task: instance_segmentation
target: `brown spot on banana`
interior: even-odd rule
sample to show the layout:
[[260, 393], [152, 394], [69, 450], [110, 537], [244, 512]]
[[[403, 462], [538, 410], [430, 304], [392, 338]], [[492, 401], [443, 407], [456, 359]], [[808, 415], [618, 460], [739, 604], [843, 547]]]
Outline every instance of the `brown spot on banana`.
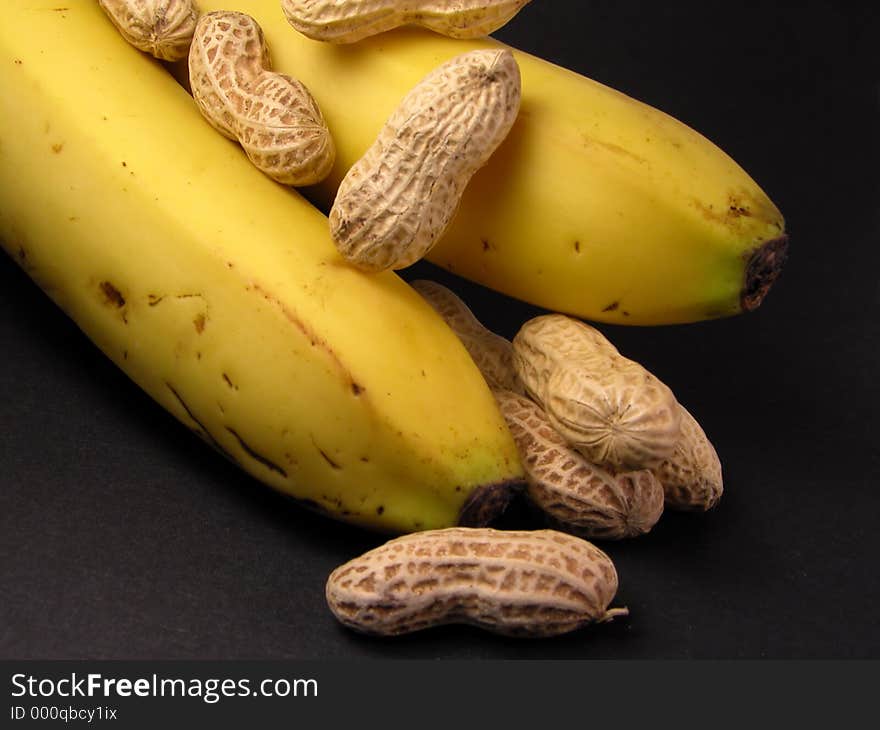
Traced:
[[366, 389], [353, 375], [350, 370], [341, 360], [333, 347], [291, 309], [288, 305], [281, 301], [259, 283], [252, 283], [251, 288], [268, 302], [279, 309], [287, 320], [308, 340], [313, 347], [317, 347], [324, 351], [342, 376], [343, 381], [348, 383], [353, 395], [362, 396], [366, 393]]
[[258, 452], [245, 441], [235, 429], [227, 426], [226, 429], [236, 440], [246, 455], [271, 471], [276, 473], [285, 478], [288, 476], [287, 471], [274, 462]]
[[99, 283], [100, 292], [101, 290], [105, 303], [115, 308], [120, 309], [124, 307], [126, 303], [125, 298], [117, 287], [108, 281], [103, 281]]

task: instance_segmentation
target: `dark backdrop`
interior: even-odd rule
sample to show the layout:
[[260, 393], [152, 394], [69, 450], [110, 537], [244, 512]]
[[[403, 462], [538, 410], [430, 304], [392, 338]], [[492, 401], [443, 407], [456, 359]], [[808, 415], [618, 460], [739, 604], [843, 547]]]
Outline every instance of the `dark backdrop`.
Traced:
[[[706, 515], [666, 514], [653, 533], [635, 541], [605, 545], [621, 573], [620, 602], [631, 609], [631, 617], [549, 641], [513, 642], [462, 627], [444, 627], [390, 642], [357, 637], [338, 626], [324, 605], [323, 584], [332, 568], [377, 543], [377, 536], [304, 512], [229, 466], [131, 384], [5, 255], [0, 265], [0, 658], [511, 658], [765, 658], [880, 657], [878, 497], [878, 284], [880, 73], [869, 43], [879, 36], [877, 19], [855, 4], [836, 2], [778, 4], [582, 2], [535, 0], [497, 37], [660, 107], [716, 141], [749, 171], [785, 213], [792, 238], [790, 262], [762, 307], [752, 315], [693, 325], [650, 329], [602, 327], [623, 353], [641, 362], [667, 382], [699, 419], [717, 446], [725, 468], [726, 492], [718, 510]], [[432, 277], [455, 287], [489, 326], [508, 336], [538, 310], [418, 264], [405, 277]], [[517, 507], [505, 519], [516, 524]]]

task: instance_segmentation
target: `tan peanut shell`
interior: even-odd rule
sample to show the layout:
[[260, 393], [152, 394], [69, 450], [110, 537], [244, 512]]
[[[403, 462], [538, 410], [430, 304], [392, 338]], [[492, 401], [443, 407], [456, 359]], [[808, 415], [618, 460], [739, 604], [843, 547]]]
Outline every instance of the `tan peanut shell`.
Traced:
[[499, 634], [539, 637], [561, 634], [593, 622], [605, 621], [628, 612], [624, 609], [608, 609], [619, 585], [615, 567], [607, 555], [586, 540], [552, 530], [507, 531], [484, 528], [451, 528], [407, 534], [388, 542], [334, 569], [326, 583], [326, 601], [339, 622], [361, 632], [389, 637], [448, 623], [468, 623]]
[[131, 45], [161, 60], [174, 61], [185, 58], [189, 50], [198, 17], [198, 10], [192, 0], [98, 0], [99, 4], [122, 35]]
[[598, 330], [580, 321], [561, 314], [550, 314], [534, 318], [523, 325], [513, 340], [515, 368], [528, 393], [543, 409], [558, 432], [591, 462], [619, 470], [639, 469], [655, 466], [673, 454], [680, 431], [681, 411], [677, 401], [669, 388], [639, 364], [622, 356]]
[[454, 38], [475, 38], [487, 35], [501, 27], [514, 17], [530, 0], [281, 0], [282, 10], [289, 23], [298, 31], [313, 39], [338, 43], [349, 43], [411, 23]]
[[721, 498], [723, 491], [722, 467], [716, 451], [697, 420], [681, 405], [681, 433], [672, 455], [662, 461], [653, 471], [665, 490], [666, 506], [673, 509], [691, 511], [706, 511], [715, 506]]
[[369, 271], [404, 268], [422, 258], [433, 247], [453, 219], [466, 185], [476, 171], [483, 166], [510, 130], [519, 110], [521, 90], [519, 68], [511, 52], [505, 49], [467, 51], [434, 69], [405, 96], [363, 156], [351, 167], [341, 183], [329, 216], [332, 236], [343, 257], [358, 268]]
[[239, 142], [252, 162], [267, 175], [284, 185], [303, 186], [317, 183], [328, 175], [335, 159], [335, 146], [319, 108], [307, 88], [298, 80], [271, 70], [269, 52], [261, 28], [254, 19], [242, 12], [216, 11], [200, 16], [189, 56], [190, 80], [193, 96], [204, 117], [223, 135]]
[[649, 532], [661, 517], [664, 506], [664, 490], [656, 476], [648, 469], [616, 473], [595, 466], [568, 445], [555, 429], [539, 406], [527, 397], [509, 391], [495, 390], [494, 394], [518, 448], [527, 477], [529, 499], [545, 516], [552, 527], [586, 538], [613, 540], [634, 537]]
[[415, 280], [410, 284], [440, 315], [462, 342], [490, 387], [521, 393], [523, 389], [513, 367], [513, 349], [510, 341], [483, 326], [463, 300], [448, 288], [436, 282], [427, 280]]

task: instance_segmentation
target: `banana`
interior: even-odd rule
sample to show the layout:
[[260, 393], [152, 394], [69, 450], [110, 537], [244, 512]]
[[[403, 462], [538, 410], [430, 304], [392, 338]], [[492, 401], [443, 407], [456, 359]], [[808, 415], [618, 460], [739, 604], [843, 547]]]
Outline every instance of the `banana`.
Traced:
[[[528, 54], [513, 51], [521, 71], [523, 94], [520, 114], [510, 134], [485, 167], [471, 179], [452, 227], [426, 258], [443, 268], [503, 293], [556, 312], [616, 324], [651, 325], [694, 322], [756, 309], [777, 277], [787, 254], [787, 238], [782, 214], [752, 178], [717, 146], [674, 118], [596, 82]], [[507, 47], [491, 39], [455, 40], [415, 28], [393, 30], [344, 47], [308, 39], [287, 24], [276, 0], [199, 0], [202, 10], [236, 9], [254, 16], [264, 29], [277, 69], [296, 75], [312, 90], [338, 145], [337, 167], [323, 184], [305, 193], [323, 210], [329, 210], [341, 178], [370, 145], [398, 102], [429, 70], [467, 49]]]
[[390, 533], [486, 522], [496, 514], [523, 475], [516, 448], [481, 374], [441, 318], [398, 276], [362, 274], [343, 262], [331, 242], [327, 219], [296, 193], [271, 181], [254, 168], [236, 145], [221, 137], [202, 118], [192, 100], [160, 63], [129, 46], [92, 0], [21, 0], [0, 5], [0, 238], [5, 249], [104, 352], [162, 406], [220, 452], [261, 481], [339, 520]]

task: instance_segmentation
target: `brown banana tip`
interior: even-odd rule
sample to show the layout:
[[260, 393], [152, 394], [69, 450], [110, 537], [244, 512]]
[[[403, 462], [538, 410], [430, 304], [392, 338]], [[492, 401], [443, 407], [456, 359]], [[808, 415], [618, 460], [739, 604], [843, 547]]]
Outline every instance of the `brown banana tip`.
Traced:
[[458, 525], [464, 527], [483, 527], [488, 525], [501, 515], [515, 496], [525, 489], [525, 482], [521, 480], [508, 480], [501, 482], [479, 486], [473, 491], [463, 506], [459, 514]]
[[786, 233], [777, 238], [767, 241], [751, 252], [746, 268], [745, 280], [740, 300], [742, 311], [747, 312], [753, 311], [758, 308], [772, 286], [779, 276], [788, 256], [789, 237]]

